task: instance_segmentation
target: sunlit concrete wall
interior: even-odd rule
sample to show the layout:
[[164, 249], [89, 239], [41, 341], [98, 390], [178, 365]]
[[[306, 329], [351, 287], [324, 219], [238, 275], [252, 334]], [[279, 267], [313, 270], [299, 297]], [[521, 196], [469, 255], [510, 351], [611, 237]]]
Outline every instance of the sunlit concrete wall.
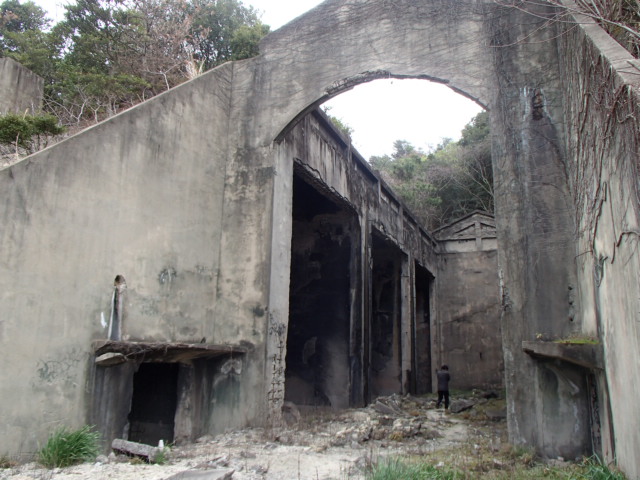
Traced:
[[39, 111], [42, 103], [43, 91], [44, 82], [42, 78], [27, 69], [11, 58], [4, 57], [0, 59], [0, 114], [13, 113], [33, 113]]

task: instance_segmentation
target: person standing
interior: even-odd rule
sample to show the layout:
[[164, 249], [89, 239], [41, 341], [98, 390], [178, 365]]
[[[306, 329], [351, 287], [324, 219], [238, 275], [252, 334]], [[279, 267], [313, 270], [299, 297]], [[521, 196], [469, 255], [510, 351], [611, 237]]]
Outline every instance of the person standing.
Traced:
[[437, 401], [436, 408], [439, 408], [444, 399], [444, 407], [446, 411], [449, 406], [449, 383], [450, 379], [449, 368], [446, 364], [442, 365], [440, 370], [436, 370], [437, 378], [437, 383], [438, 397]]

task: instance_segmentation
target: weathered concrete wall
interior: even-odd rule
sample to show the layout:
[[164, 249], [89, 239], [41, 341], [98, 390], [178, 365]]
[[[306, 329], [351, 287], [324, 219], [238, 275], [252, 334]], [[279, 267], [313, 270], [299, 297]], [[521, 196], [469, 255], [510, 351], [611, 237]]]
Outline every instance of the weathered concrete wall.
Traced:
[[[301, 120], [284, 137], [277, 147], [278, 157], [282, 159], [282, 172], [278, 170], [275, 177], [290, 176], [294, 162], [299, 176], [347, 210], [341, 216], [353, 216], [353, 220], [344, 222], [338, 234], [322, 226], [337, 221], [326, 216], [317, 216], [317, 223], [305, 228], [323, 232], [322, 237], [330, 237], [344, 245], [346, 235], [350, 238], [352, 263], [350, 274], [350, 317], [345, 321], [350, 332], [348, 354], [350, 361], [345, 361], [340, 370], [344, 373], [352, 370], [347, 378], [334, 381], [336, 387], [348, 387], [351, 404], [363, 405], [376, 395], [376, 375], [367, 371], [370, 360], [369, 343], [374, 343], [371, 284], [376, 281], [372, 278], [371, 265], [377, 262], [371, 255], [372, 234], [384, 235], [406, 259], [406, 274], [401, 287], [405, 293], [405, 309], [398, 313], [397, 361], [400, 369], [392, 375], [397, 383], [395, 392], [415, 391], [417, 370], [412, 364], [413, 336], [413, 314], [410, 310], [415, 271], [412, 266], [416, 262], [428, 271], [435, 272], [437, 265], [435, 240], [421, 228], [395, 195], [370, 168], [362, 158], [321, 112], [317, 111]], [[319, 254], [310, 243], [312, 239], [291, 245], [292, 214], [279, 217], [278, 228], [285, 231], [282, 250], [288, 249], [287, 256], [303, 256], [304, 272], [298, 275], [296, 269], [291, 269], [291, 281], [317, 282], [321, 280], [315, 264]], [[274, 403], [284, 398], [285, 370], [284, 358], [286, 354], [282, 339], [286, 334], [291, 316], [288, 305], [281, 309], [287, 316], [270, 340], [268, 359], [275, 359], [273, 368], [280, 375], [271, 382], [277, 386], [278, 395], [269, 398]], [[332, 323], [339, 314], [332, 309], [332, 313], [319, 320], [321, 330], [337, 332], [344, 326]], [[293, 188], [288, 181], [274, 197], [291, 201]], [[322, 301], [331, 304], [340, 302], [337, 294]], [[324, 309], [323, 303], [312, 304], [312, 310]], [[329, 393], [330, 405], [347, 406], [336, 402]], [[340, 247], [336, 243], [332, 256], [339, 256]], [[296, 210], [296, 204], [286, 207], [285, 211]], [[322, 334], [314, 331], [313, 336], [322, 340]], [[291, 290], [299, 290], [300, 286], [292, 283]], [[297, 311], [302, 307], [297, 303], [292, 307]], [[311, 254], [316, 260], [304, 257]], [[314, 313], [308, 312], [304, 317], [309, 317]], [[289, 261], [283, 263], [291, 268]]]
[[[577, 248], [575, 253], [579, 272], [579, 315], [584, 335], [599, 338], [604, 347], [605, 361], [604, 370], [597, 371], [604, 456], [610, 461], [616, 458], [631, 479], [640, 477], [640, 460], [637, 453], [640, 442], [640, 430], [637, 423], [638, 411], [637, 400], [640, 396], [640, 364], [637, 359], [640, 348], [640, 261], [638, 246], [640, 235], [639, 175], [640, 127], [638, 117], [640, 102], [640, 63], [596, 25], [586, 18], [577, 18], [579, 26], [564, 33], [560, 46], [568, 144], [570, 159], [568, 170], [575, 206]], [[579, 48], [582, 55], [571, 54]]]
[[4, 57], [0, 59], [0, 114], [13, 113], [33, 113], [39, 111], [42, 103], [44, 80], [9, 57]]
[[[0, 172], [3, 197], [0, 216], [4, 227], [0, 230], [2, 309], [0, 317], [0, 342], [2, 350], [15, 352], [4, 360], [0, 383], [0, 394], [4, 400], [0, 451], [29, 454], [59, 422], [74, 427], [86, 422], [89, 405], [85, 400], [92, 394], [90, 367], [92, 361], [91, 340], [107, 337], [115, 276], [123, 275], [127, 284], [122, 333], [125, 340], [172, 341], [219, 343], [260, 343], [265, 330], [254, 325], [264, 322], [266, 299], [259, 286], [267, 255], [259, 249], [246, 249], [237, 267], [227, 268], [222, 252], [234, 221], [222, 228], [225, 216], [234, 215], [224, 207], [228, 145], [227, 135], [233, 65], [227, 65], [167, 94], [158, 97]], [[242, 423], [264, 414], [257, 399], [263, 395], [261, 355], [243, 373], [244, 382], [238, 394], [255, 407], [242, 410]], [[216, 301], [238, 275], [250, 275], [259, 279], [241, 278], [233, 296], [239, 301]], [[218, 404], [219, 419], [238, 418], [239, 404]], [[243, 189], [242, 178], [230, 180], [229, 188]], [[262, 224], [251, 225], [258, 231], [271, 224], [268, 212]], [[261, 192], [262, 185], [257, 182], [250, 187]]]
[[[534, 340], [540, 335], [556, 338], [567, 336], [580, 329], [575, 317], [572, 293], [576, 285], [573, 238], [574, 220], [565, 170], [564, 128], [557, 53], [555, 23], [544, 21], [553, 11], [538, 7], [534, 15], [507, 9], [499, 10], [491, 22], [492, 41], [495, 46], [493, 61], [496, 77], [492, 104], [496, 107], [490, 111], [493, 143], [494, 178], [501, 290], [503, 304], [502, 325], [506, 386], [508, 398], [507, 410], [510, 438], [514, 444], [534, 445], [542, 455], [574, 458], [586, 450], [581, 439], [587, 426], [581, 421], [579, 408], [572, 408], [576, 400], [565, 391], [553, 388], [554, 382], [531, 382], [538, 376], [540, 365], [523, 352], [522, 341]], [[574, 429], [574, 438], [565, 437], [564, 432]], [[549, 408], [549, 399], [553, 399], [556, 408]], [[553, 426], [545, 430], [542, 425]]]
[[500, 321], [501, 306], [500, 302], [497, 257], [497, 251], [490, 251], [470, 253], [442, 254], [437, 277], [438, 323], [438, 336], [436, 340], [438, 347], [440, 360], [438, 364], [448, 364], [452, 377], [451, 388], [466, 390], [475, 388], [496, 389], [502, 388], [504, 377], [504, 369], [502, 357], [502, 339]]
[[502, 389], [504, 385], [504, 367], [502, 351], [501, 316], [501, 302], [499, 284], [495, 222], [493, 216], [480, 212], [474, 212], [434, 232], [439, 244], [439, 264], [436, 279], [437, 314], [434, 355], [437, 359], [437, 365], [448, 364], [452, 377], [451, 388], [467, 390], [475, 388]]

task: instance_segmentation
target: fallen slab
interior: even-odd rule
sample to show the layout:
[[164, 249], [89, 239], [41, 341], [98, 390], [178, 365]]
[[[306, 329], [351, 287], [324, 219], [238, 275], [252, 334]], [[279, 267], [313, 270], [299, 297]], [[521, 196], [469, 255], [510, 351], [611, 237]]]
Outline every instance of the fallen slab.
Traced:
[[122, 439], [114, 439], [111, 446], [114, 451], [128, 455], [142, 457], [150, 463], [155, 463], [163, 452], [163, 448], [155, 447], [149, 445], [133, 442]]
[[216, 469], [214, 470], [191, 470], [178, 473], [167, 478], [164, 480], [230, 480], [232, 477], [235, 470], [231, 469]]

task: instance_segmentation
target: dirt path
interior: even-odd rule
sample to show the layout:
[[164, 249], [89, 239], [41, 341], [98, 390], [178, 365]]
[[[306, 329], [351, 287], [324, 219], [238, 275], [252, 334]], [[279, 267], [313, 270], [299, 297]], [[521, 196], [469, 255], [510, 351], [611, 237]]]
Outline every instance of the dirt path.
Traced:
[[75, 480], [82, 479], [105, 480], [164, 480], [185, 471], [202, 473], [223, 470], [232, 480], [294, 480], [363, 479], [366, 466], [388, 456], [427, 455], [442, 451], [465, 451], [481, 442], [498, 449], [505, 436], [505, 422], [487, 420], [487, 408], [496, 408], [489, 401], [475, 399], [476, 406], [463, 413], [454, 414], [434, 409], [432, 398], [392, 396], [382, 399], [370, 407], [336, 413], [316, 410], [300, 414], [295, 408], [289, 411], [289, 427], [279, 430], [247, 429], [228, 433], [214, 437], [203, 437], [196, 443], [171, 449], [167, 463], [162, 465], [149, 465], [123, 457], [99, 457], [98, 461], [62, 469], [46, 470], [33, 463], [0, 471], [0, 480]]

